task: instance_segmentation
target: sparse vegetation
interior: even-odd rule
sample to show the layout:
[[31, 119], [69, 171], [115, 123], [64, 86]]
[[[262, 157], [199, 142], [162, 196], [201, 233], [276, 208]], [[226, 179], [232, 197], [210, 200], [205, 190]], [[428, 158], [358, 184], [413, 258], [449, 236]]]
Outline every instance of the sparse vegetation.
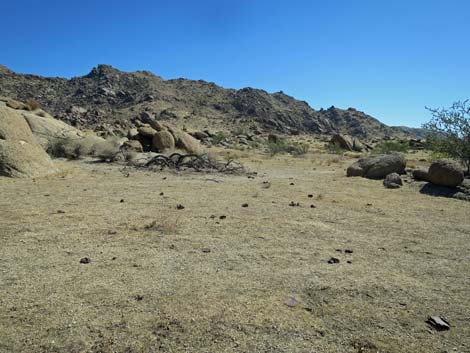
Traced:
[[467, 173], [470, 174], [470, 106], [468, 100], [454, 103], [450, 108], [433, 109], [427, 108], [432, 114], [432, 119], [422, 127], [429, 131], [427, 138], [427, 142], [430, 149], [434, 152], [443, 154], [456, 159], [460, 160], [467, 170]]
[[92, 156], [97, 158], [102, 161], [113, 161], [120, 151], [119, 146], [116, 139], [101, 140], [94, 136], [88, 136], [84, 138], [78, 138], [66, 136], [56, 138], [50, 145], [47, 151], [51, 156], [58, 158], [65, 158], [74, 160], [82, 158], [86, 156]]
[[405, 141], [383, 141], [375, 147], [374, 152], [377, 153], [382, 154], [386, 154], [394, 152], [399, 152], [404, 153], [408, 152], [409, 147], [409, 143]]
[[268, 153], [272, 156], [282, 153], [286, 153], [290, 154], [294, 156], [298, 156], [305, 155], [309, 149], [309, 145], [303, 142], [289, 142], [285, 140], [279, 140], [275, 142], [273, 141], [267, 143], [267, 149]]
[[218, 132], [212, 137], [212, 141], [214, 145], [216, 145], [225, 140], [226, 138], [223, 132]]
[[37, 101], [33, 99], [26, 101], [26, 105], [27, 109], [32, 111], [36, 110], [40, 108], [40, 103]]
[[328, 144], [327, 148], [328, 152], [333, 154], [342, 155], [344, 154], [345, 150], [343, 149], [339, 146], [335, 144]]

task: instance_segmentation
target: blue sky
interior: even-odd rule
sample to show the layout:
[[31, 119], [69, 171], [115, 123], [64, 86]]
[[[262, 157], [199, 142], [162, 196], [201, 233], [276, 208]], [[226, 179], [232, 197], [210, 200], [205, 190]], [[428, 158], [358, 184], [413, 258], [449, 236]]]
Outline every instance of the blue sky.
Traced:
[[470, 74], [470, 0], [331, 0], [327, 1], [305, 0], [193, 0], [154, 1], [148, 0], [79, 0], [15, 0], [2, 3], [0, 63], [18, 72], [69, 77], [87, 74], [96, 64], [105, 63], [125, 71], [148, 70], [167, 79], [182, 77], [211, 81], [229, 88], [256, 87], [272, 92], [281, 90], [299, 99], [308, 101], [314, 109], [334, 105], [341, 108], [354, 107], [372, 115], [389, 125], [419, 126], [430, 118], [425, 106], [437, 107], [450, 105], [454, 101], [470, 98], [469, 82]]

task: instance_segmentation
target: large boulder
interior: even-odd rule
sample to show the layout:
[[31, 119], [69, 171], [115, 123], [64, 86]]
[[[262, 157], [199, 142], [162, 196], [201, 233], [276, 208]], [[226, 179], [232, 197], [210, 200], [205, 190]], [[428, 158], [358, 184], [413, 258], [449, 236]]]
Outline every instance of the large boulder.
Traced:
[[351, 151], [353, 151], [353, 140], [349, 137], [344, 135], [336, 134], [334, 135], [333, 135], [330, 141], [329, 140], [330, 145], [336, 146], [344, 150]]
[[193, 137], [187, 133], [181, 130], [176, 129], [172, 129], [171, 131], [175, 140], [175, 145], [179, 148], [184, 150], [192, 154], [197, 154], [201, 153], [202, 149], [202, 148], [198, 140]]
[[405, 172], [406, 164], [406, 160], [404, 155], [399, 153], [393, 153], [391, 154], [379, 155], [362, 158], [350, 166], [347, 170], [347, 176], [360, 176], [372, 179], [382, 179], [391, 173], [403, 174]]
[[48, 151], [51, 148], [60, 140], [69, 139], [78, 139], [84, 137], [84, 134], [79, 130], [59, 120], [47, 115], [43, 117], [30, 112], [23, 112], [22, 115], [28, 124], [36, 139], [44, 150]]
[[25, 120], [20, 113], [3, 105], [0, 105], [0, 175], [11, 177], [39, 177], [48, 175], [57, 172], [50, 158], [36, 140], [30, 128]]
[[455, 187], [461, 184], [464, 179], [464, 174], [463, 170], [460, 165], [456, 162], [452, 160], [446, 159], [442, 159], [436, 161], [432, 163], [429, 169], [427, 176], [427, 180], [432, 183], [436, 185], [451, 187]]
[[166, 130], [164, 130], [157, 132], [153, 137], [153, 150], [160, 151], [158, 152], [163, 152], [167, 150], [171, 150], [175, 148], [175, 140], [173, 136], [170, 132]]

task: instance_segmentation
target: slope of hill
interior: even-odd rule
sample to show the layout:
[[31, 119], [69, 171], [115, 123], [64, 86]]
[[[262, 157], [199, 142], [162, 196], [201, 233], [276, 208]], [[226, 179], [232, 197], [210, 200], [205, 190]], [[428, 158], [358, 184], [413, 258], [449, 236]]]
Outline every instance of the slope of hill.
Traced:
[[5, 96], [24, 101], [34, 99], [58, 118], [75, 126], [97, 130], [102, 130], [111, 126], [125, 128], [132, 126], [131, 120], [144, 110], [154, 113], [157, 118], [196, 127], [227, 128], [241, 127], [254, 130], [275, 130], [285, 133], [297, 133], [302, 132], [316, 134], [341, 133], [359, 136], [365, 138], [391, 136], [411, 136], [416, 135], [415, 131], [386, 126], [376, 119], [364, 113], [351, 108], [343, 110], [332, 107], [326, 110], [315, 111], [307, 103], [295, 99], [281, 92], [271, 94], [263, 90], [248, 88], [238, 90], [222, 88], [213, 83], [183, 79], [165, 80], [147, 71], [123, 72], [107, 65], [99, 65], [87, 75], [70, 79], [58, 78], [47, 78], [35, 75], [26, 75], [16, 73], [0, 65], [0, 96]]

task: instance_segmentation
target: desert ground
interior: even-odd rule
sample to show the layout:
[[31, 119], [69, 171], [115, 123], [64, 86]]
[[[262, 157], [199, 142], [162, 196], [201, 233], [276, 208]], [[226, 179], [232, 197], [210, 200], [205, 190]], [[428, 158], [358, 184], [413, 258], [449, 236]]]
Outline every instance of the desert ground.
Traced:
[[[298, 158], [238, 152], [241, 162], [256, 175], [232, 175], [126, 169], [118, 165], [85, 161], [56, 161], [61, 174], [36, 180], [0, 178], [0, 352], [107, 352], [470, 352], [470, 203], [463, 201], [421, 194], [412, 182], [397, 190], [384, 189], [381, 181], [345, 177], [345, 168], [354, 160], [343, 156], [310, 153]], [[445, 317], [451, 325], [450, 330], [439, 332], [425, 323], [433, 314]]]

